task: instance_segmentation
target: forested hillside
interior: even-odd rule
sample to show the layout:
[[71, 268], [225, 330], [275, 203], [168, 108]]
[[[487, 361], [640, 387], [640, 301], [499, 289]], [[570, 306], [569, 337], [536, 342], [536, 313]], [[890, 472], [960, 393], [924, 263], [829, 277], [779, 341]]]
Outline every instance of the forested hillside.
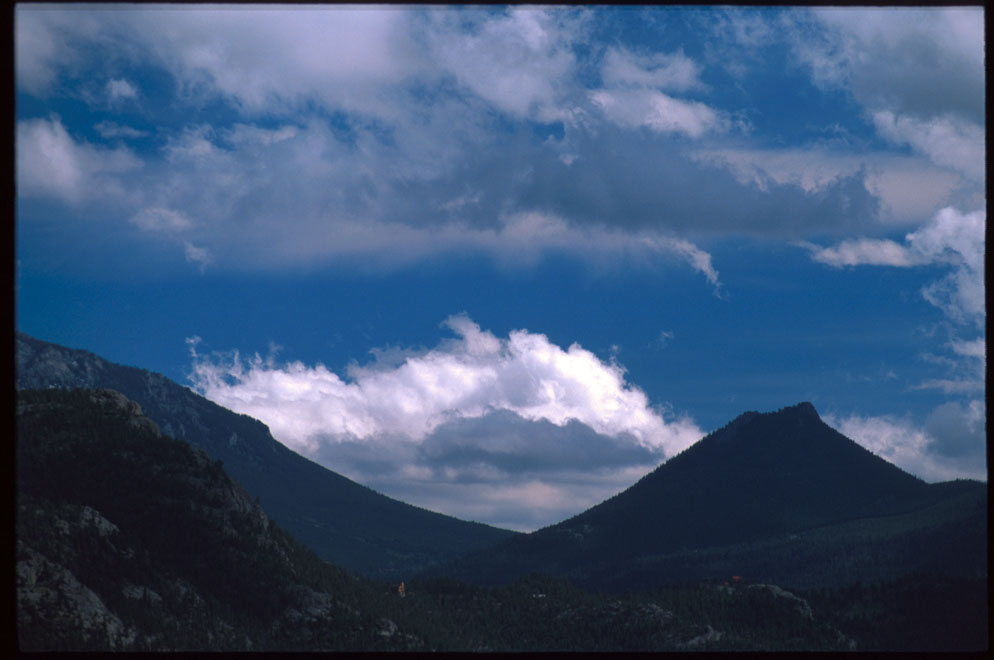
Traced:
[[517, 533], [457, 519], [391, 499], [307, 459], [275, 440], [265, 425], [249, 416], [236, 414], [153, 372], [111, 363], [87, 351], [66, 348], [17, 333], [15, 347], [17, 388], [109, 388], [121, 392], [140, 405], [145, 415], [158, 424], [165, 433], [206, 451], [213, 460], [222, 460], [227, 470], [253, 497], [257, 497], [267, 514], [325, 559], [370, 577], [395, 579], [512, 536]]
[[930, 485], [904, 472], [827, 426], [808, 402], [770, 413], [747, 412], [677, 455], [622, 493], [568, 520], [514, 539], [432, 571], [486, 584], [499, 584], [533, 572], [564, 576], [590, 588], [613, 591], [695, 580], [720, 579], [733, 573], [798, 588], [834, 588], [862, 582], [891, 580], [918, 570], [970, 577], [987, 576], [987, 484], [966, 480]]
[[590, 592], [564, 579], [530, 574], [501, 587], [476, 586], [446, 577], [408, 580], [402, 598], [397, 583], [370, 581], [319, 559], [273, 523], [248, 493], [227, 475], [223, 465], [203, 452], [162, 434], [133, 401], [109, 390], [20, 391], [17, 402], [17, 631], [20, 650], [227, 650], [648, 651], [719, 650], [973, 650], [986, 647], [986, 578], [953, 578], [924, 573], [896, 580], [793, 592], [778, 585], [729, 575], [726, 581], [694, 579], [622, 593]]

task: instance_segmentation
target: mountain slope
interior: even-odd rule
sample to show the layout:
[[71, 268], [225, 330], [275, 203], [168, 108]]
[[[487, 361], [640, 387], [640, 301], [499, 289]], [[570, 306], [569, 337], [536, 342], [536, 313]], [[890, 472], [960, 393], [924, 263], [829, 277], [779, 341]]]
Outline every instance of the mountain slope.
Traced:
[[376, 616], [378, 607], [372, 587], [325, 563], [273, 525], [253, 499], [202, 451], [163, 435], [134, 402], [111, 390], [22, 391], [17, 398], [17, 630], [21, 651], [98, 650], [341, 650], [426, 648], [420, 638], [398, 634], [384, 640]]
[[[507, 540], [478, 557], [468, 557], [445, 570], [460, 577], [486, 582], [499, 582], [534, 571], [569, 576], [587, 585], [618, 589], [657, 581], [726, 576], [747, 566], [763, 568], [767, 580], [786, 572], [798, 579], [806, 571], [832, 581], [856, 574], [853, 566], [830, 569], [810, 565], [797, 571], [799, 559], [833, 561], [825, 549], [858, 542], [866, 532], [855, 521], [910, 514], [958, 497], [958, 504], [938, 522], [965, 522], [971, 557], [986, 551], [974, 529], [984, 531], [976, 504], [986, 501], [986, 486], [975, 482], [929, 485], [881, 459], [823, 423], [810, 403], [804, 403], [769, 414], [746, 413], [676, 456], [620, 494], [572, 518], [529, 535]], [[817, 545], [777, 543], [801, 531], [833, 528], [838, 536], [821, 536]], [[923, 514], [920, 518], [911, 517], [897, 535], [930, 525], [934, 516]], [[762, 540], [782, 554], [771, 556], [750, 550]], [[917, 565], [919, 557], [907, 555], [902, 569]]]
[[856, 645], [800, 598], [771, 584], [721, 593], [706, 585], [621, 600], [589, 594], [560, 580], [534, 577], [497, 590], [445, 581], [409, 582], [406, 599], [389, 587], [353, 576], [322, 561], [275, 526], [251, 497], [202, 451], [161, 434], [133, 402], [113, 390], [23, 390], [17, 396], [17, 545], [16, 568], [17, 638], [20, 651], [394, 651], [405, 650], [512, 651], [845, 650]]
[[324, 559], [369, 576], [400, 580], [414, 572], [515, 535], [511, 532], [438, 514], [388, 498], [302, 457], [273, 439], [265, 425], [253, 418], [231, 412], [154, 372], [113, 364], [89, 352], [65, 348], [17, 333], [15, 347], [17, 389], [72, 388], [106, 388], [118, 391], [139, 404], [147, 417], [159, 425], [164, 433], [206, 451], [213, 458], [222, 460], [225, 469], [254, 497], [258, 497], [267, 514], [300, 541], [314, 549]]

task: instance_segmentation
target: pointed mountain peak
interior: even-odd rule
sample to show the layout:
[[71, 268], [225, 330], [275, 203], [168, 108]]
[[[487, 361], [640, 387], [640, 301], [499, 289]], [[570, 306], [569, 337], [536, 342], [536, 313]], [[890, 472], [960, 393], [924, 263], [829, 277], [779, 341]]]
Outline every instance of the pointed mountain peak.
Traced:
[[817, 416], [818, 414], [815, 408], [812, 403], [805, 401], [795, 405], [794, 408], [803, 413], [812, 415]]
[[806, 401], [785, 408], [780, 411], [782, 413], [789, 413], [804, 418], [814, 419], [820, 421], [820, 417], [812, 403]]
[[786, 422], [787, 420], [798, 423], [807, 423], [816, 422], [823, 423], [818, 413], [812, 403], [805, 401], [791, 406], [787, 406], [767, 413], [749, 412], [745, 413], [738, 418], [745, 421], [760, 418], [766, 423], [777, 421]]

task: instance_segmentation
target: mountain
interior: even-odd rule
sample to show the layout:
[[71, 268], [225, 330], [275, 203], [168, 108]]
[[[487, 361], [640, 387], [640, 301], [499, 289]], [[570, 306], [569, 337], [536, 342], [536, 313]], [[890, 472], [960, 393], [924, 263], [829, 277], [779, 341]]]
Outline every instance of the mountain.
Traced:
[[501, 651], [848, 650], [858, 646], [804, 599], [771, 584], [716, 590], [712, 584], [664, 590], [650, 597], [606, 597], [586, 592], [561, 580], [533, 577], [494, 590], [443, 580], [409, 582], [405, 599], [394, 588], [357, 577], [325, 562], [282, 531], [243, 488], [203, 451], [164, 435], [135, 403], [114, 390], [46, 390], [19, 391], [16, 403], [16, 558], [17, 642], [20, 651]]
[[502, 582], [532, 572], [562, 575], [592, 587], [615, 590], [685, 580], [727, 577], [734, 573], [767, 580], [789, 580], [793, 586], [831, 585], [868, 578], [892, 578], [918, 568], [954, 563], [964, 570], [986, 571], [986, 484], [964, 481], [930, 485], [892, 465], [826, 425], [809, 402], [770, 413], [747, 412], [669, 460], [627, 490], [566, 521], [502, 543], [440, 569], [450, 575], [486, 583]]
[[415, 572], [516, 535], [512, 532], [439, 514], [394, 500], [356, 483], [301, 456], [275, 440], [264, 423], [230, 411], [156, 373], [111, 363], [87, 351], [66, 348], [17, 333], [15, 340], [16, 389], [75, 388], [103, 388], [116, 390], [137, 403], [162, 432], [206, 451], [260, 503], [268, 515], [293, 536], [316, 551], [320, 557], [366, 576], [400, 580]]
[[[426, 649], [422, 639], [398, 631], [395, 623], [376, 617], [377, 604], [370, 587], [319, 559], [273, 524], [251, 496], [202, 451], [161, 434], [156, 424], [142, 415], [138, 405], [112, 390], [43, 390], [17, 393], [17, 529], [16, 564], [18, 642], [21, 651], [148, 650], [295, 650]], [[393, 631], [387, 640], [380, 633], [384, 627]]]

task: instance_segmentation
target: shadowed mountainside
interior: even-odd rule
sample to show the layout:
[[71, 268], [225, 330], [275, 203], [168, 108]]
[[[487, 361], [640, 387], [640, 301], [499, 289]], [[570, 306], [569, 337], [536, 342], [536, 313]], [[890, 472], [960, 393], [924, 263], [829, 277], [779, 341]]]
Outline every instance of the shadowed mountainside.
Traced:
[[326, 564], [275, 526], [250, 495], [201, 450], [162, 434], [133, 401], [112, 390], [48, 390], [19, 392], [17, 400], [17, 622], [19, 647], [24, 651], [147, 650], [340, 650], [425, 648], [423, 639], [403, 634], [381, 636], [374, 589], [340, 569]]
[[111, 390], [23, 390], [17, 397], [17, 544], [16, 565], [17, 637], [20, 651], [387, 651], [414, 650], [511, 651], [848, 650], [858, 645], [801, 598], [771, 584], [724, 590], [707, 584], [661, 591], [647, 597], [606, 597], [585, 592], [564, 581], [534, 576], [494, 590], [445, 580], [410, 581], [405, 599], [391, 586], [356, 577], [321, 560], [274, 525], [252, 498], [201, 450], [163, 435], [134, 402]]
[[798, 586], [834, 585], [865, 579], [891, 578], [920, 568], [949, 566], [972, 573], [986, 570], [986, 484], [966, 480], [930, 485], [892, 465], [826, 425], [809, 402], [768, 413], [747, 412], [660, 466], [627, 490], [566, 521], [498, 544], [484, 553], [468, 556], [438, 571], [483, 583], [499, 583], [533, 572], [565, 576], [591, 587], [616, 590], [697, 579], [720, 578], [736, 573]]
[[111, 363], [87, 351], [66, 348], [17, 333], [15, 341], [16, 389], [77, 388], [104, 388], [116, 390], [139, 404], [145, 415], [161, 427], [162, 432], [206, 451], [214, 459], [222, 460], [225, 469], [254, 497], [258, 497], [267, 514], [300, 541], [313, 548], [322, 558], [368, 576], [399, 580], [415, 572], [517, 534], [512, 532], [439, 514], [386, 497], [301, 456], [275, 440], [262, 422], [226, 409], [154, 372]]

